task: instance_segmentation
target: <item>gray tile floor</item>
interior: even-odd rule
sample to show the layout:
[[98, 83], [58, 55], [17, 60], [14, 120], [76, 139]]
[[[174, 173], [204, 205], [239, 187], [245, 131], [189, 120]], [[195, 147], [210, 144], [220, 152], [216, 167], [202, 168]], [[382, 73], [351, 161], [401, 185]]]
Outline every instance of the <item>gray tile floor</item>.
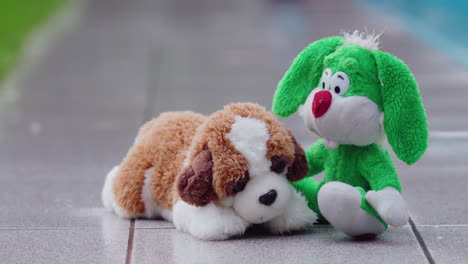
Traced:
[[[17, 88], [18, 101], [3, 108], [0, 118], [0, 167], [0, 263], [249, 263], [364, 263], [368, 262], [393, 263], [468, 263], [468, 166], [466, 162], [468, 154], [467, 70], [456, 65], [453, 61], [413, 38], [399, 20], [370, 8], [342, 0], [314, 2], [260, 0], [221, 1], [213, 0], [185, 1], [171, 0], [161, 1], [139, 0], [132, 1], [103, 0], [86, 2], [83, 16], [73, 29], [52, 43], [43, 59]], [[161, 111], [189, 109], [209, 114], [228, 102], [253, 101], [269, 106], [277, 82], [293, 57], [309, 42], [345, 30], [366, 28], [386, 31], [382, 37], [382, 49], [402, 57], [414, 71], [420, 83], [429, 118], [431, 133], [429, 150], [421, 162], [411, 167], [398, 163], [406, 198], [410, 206], [413, 225], [390, 230], [377, 240], [361, 242], [353, 241], [331, 228], [320, 226], [308, 232], [281, 237], [264, 234], [261, 230], [250, 231], [245, 238], [221, 242], [201, 242], [175, 230], [171, 224], [163, 221], [125, 221], [103, 211], [100, 201], [100, 192], [106, 172], [120, 160], [131, 143], [139, 125]], [[306, 147], [317, 139], [308, 133], [296, 116], [284, 121]]]

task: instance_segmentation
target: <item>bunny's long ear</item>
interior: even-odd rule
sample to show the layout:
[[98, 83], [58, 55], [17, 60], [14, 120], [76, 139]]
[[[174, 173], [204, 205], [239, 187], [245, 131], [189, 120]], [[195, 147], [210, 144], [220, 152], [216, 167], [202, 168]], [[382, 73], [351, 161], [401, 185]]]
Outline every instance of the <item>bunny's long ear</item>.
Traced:
[[377, 64], [378, 72], [382, 85], [382, 99], [384, 115], [384, 125], [389, 143], [398, 157], [407, 164], [412, 164], [419, 160], [424, 153], [427, 147], [428, 135], [427, 119], [418, 86], [411, 72], [405, 63], [392, 55], [379, 51], [375, 51], [374, 56]]
[[272, 110], [275, 114], [281, 117], [286, 117], [296, 112], [298, 107], [304, 103], [312, 89], [316, 87], [321, 77], [323, 69], [323, 61], [326, 56], [334, 51], [337, 47], [343, 43], [343, 37], [331, 37], [322, 39], [311, 44], [306, 48], [297, 56], [288, 70], [279, 83], [274, 96]]

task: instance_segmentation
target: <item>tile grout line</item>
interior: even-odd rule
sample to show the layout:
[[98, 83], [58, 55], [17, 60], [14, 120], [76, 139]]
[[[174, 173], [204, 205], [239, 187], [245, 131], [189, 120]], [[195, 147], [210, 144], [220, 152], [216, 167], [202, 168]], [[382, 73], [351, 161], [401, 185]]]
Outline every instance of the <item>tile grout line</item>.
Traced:
[[430, 225], [423, 224], [421, 225], [421, 224], [417, 226], [424, 227], [436, 227], [434, 228], [443, 227], [468, 227], [468, 224], [446, 224]]
[[[145, 93], [143, 113], [143, 117], [142, 124], [146, 123], [151, 117], [153, 113], [152, 96], [156, 98], [156, 89], [152, 90], [152, 85], [153, 81], [157, 82], [154, 77], [152, 77], [151, 71], [154, 67], [152, 52], [154, 50], [150, 48], [148, 52], [149, 57], [148, 66], [148, 70], [147, 74], [148, 76], [146, 85], [145, 89]], [[133, 251], [134, 238], [135, 228], [135, 219], [131, 219], [128, 241], [126, 257], [125, 264], [131, 264], [131, 260]], [[148, 40], [149, 46], [151, 48], [152, 40]]]
[[[15, 227], [11, 228], [5, 227], [0, 227], [0, 231], [67, 231], [72, 230], [70, 231], [91, 230], [101, 230], [101, 227], [77, 227], [57, 228], [19, 228]], [[133, 229], [175, 229], [175, 227], [136, 227]], [[115, 228], [115, 230], [128, 230], [128, 228]]]
[[433, 258], [430, 253], [430, 252], [425, 243], [423, 239], [414, 222], [410, 216], [409, 221], [410, 225], [413, 232], [426, 258], [430, 264], [435, 264], [435, 262]]
[[133, 249], [134, 234], [135, 226], [135, 221], [133, 218], [130, 223], [129, 234], [127, 247], [127, 251], [126, 255], [125, 264], [130, 264], [131, 262], [132, 253]]
[[[145, 94], [143, 110], [143, 117], [142, 124], [146, 123], [151, 117], [153, 112], [152, 96], [156, 96], [156, 89], [152, 90], [152, 85], [153, 81], [157, 82], [152, 75], [150, 70], [154, 68], [153, 58], [152, 53], [153, 49], [149, 48], [148, 53], [149, 57], [148, 64], [148, 70], [147, 74], [148, 76], [146, 85], [144, 93]], [[132, 219], [130, 225], [126, 257], [125, 264], [131, 264], [131, 260], [133, 251], [134, 238], [135, 228], [135, 219]], [[148, 40], [149, 47], [152, 47], [152, 39]]]
[[166, 230], [177, 229], [174, 227], [155, 227], [157, 228], [151, 227], [137, 227], [134, 229], [143, 230]]
[[468, 139], [468, 131], [464, 130], [449, 130], [445, 131], [441, 130], [430, 130], [429, 133], [430, 137], [434, 138], [435, 139]]

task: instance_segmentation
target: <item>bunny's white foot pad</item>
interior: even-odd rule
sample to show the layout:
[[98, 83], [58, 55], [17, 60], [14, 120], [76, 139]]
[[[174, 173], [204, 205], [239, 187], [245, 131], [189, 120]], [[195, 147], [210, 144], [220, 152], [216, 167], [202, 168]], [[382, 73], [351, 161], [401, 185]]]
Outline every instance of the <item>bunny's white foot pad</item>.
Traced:
[[349, 236], [358, 238], [373, 237], [377, 236], [384, 232], [386, 228], [383, 223], [376, 218], [365, 211], [361, 207], [362, 198], [360, 192], [352, 186], [341, 182], [329, 182], [322, 186], [318, 194], [318, 204], [322, 215], [336, 228], [340, 230]]

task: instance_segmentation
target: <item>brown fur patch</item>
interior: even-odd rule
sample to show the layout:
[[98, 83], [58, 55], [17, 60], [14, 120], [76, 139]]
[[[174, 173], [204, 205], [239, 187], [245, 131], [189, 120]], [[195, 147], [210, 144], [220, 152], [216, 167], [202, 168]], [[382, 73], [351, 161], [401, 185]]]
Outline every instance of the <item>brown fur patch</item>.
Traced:
[[216, 199], [217, 196], [212, 187], [212, 173], [213, 163], [210, 151], [207, 149], [199, 153], [194, 159], [191, 165], [184, 168], [179, 175], [177, 185], [178, 193], [182, 200], [190, 204], [197, 206], [203, 206]]
[[207, 122], [201, 126], [197, 134], [194, 138], [194, 141], [189, 153], [188, 159], [190, 164], [192, 162], [196, 155], [202, 151], [206, 144], [212, 153], [213, 163], [213, 186], [215, 191], [220, 199], [226, 199], [229, 195], [225, 187], [230, 182], [234, 182], [242, 178], [245, 172], [248, 168], [247, 161], [243, 155], [238, 151], [227, 137], [227, 135], [230, 131], [231, 127], [234, 122], [234, 114], [228, 111], [222, 110], [211, 115]]
[[167, 113], [162, 113], [159, 117], [148, 122], [140, 129], [134, 145], [130, 148], [129, 152], [122, 162], [113, 190], [118, 204], [130, 214], [139, 214], [144, 213], [145, 209], [141, 198], [141, 194], [144, 183], [144, 172], [152, 166], [153, 170], [150, 187], [153, 199], [162, 208], [171, 208], [175, 199], [172, 186], [179, 171], [180, 171], [188, 149], [191, 143], [196, 130], [207, 118], [202, 115], [191, 112], [169, 112]]
[[124, 209], [130, 215], [139, 215], [145, 212], [144, 204], [141, 199], [142, 190], [144, 183], [144, 175], [146, 170], [150, 168], [151, 164], [146, 158], [145, 152], [143, 146], [135, 146], [131, 148], [121, 164], [113, 186], [114, 197], [118, 205]]
[[284, 156], [288, 158], [288, 165], [290, 165], [294, 159], [294, 146], [288, 130], [284, 126], [271, 112], [267, 112], [265, 108], [259, 105], [250, 103], [243, 104], [233, 104], [227, 106], [224, 108], [234, 113], [234, 115], [238, 115], [244, 117], [250, 117], [258, 119], [264, 121], [269, 132], [270, 137], [267, 143], [267, 158], [270, 159], [274, 156]]

